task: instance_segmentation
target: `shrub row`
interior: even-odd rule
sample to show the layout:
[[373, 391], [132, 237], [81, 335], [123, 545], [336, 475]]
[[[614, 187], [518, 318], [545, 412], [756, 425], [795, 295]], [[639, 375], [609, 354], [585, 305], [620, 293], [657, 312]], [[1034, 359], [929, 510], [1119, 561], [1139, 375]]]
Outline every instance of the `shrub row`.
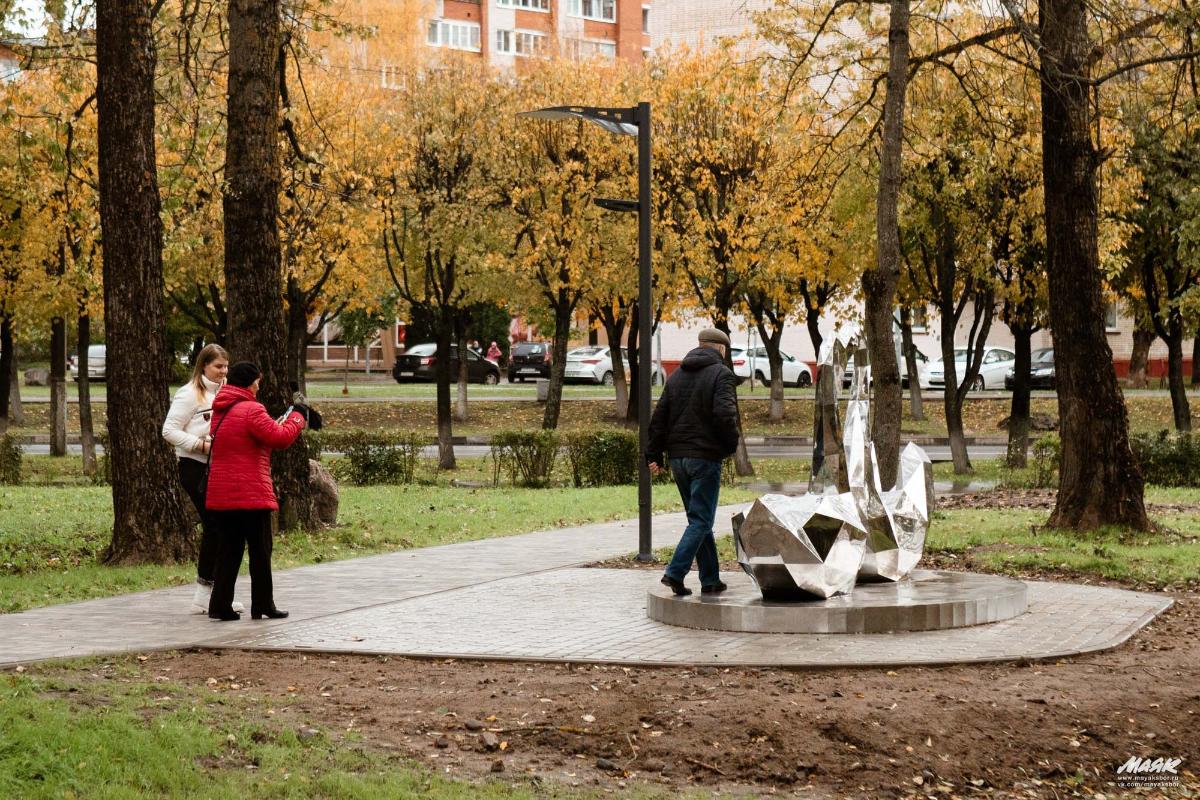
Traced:
[[423, 448], [427, 443], [426, 437], [412, 432], [372, 432], [360, 430], [350, 430], [305, 434], [310, 454], [314, 458], [324, 451], [342, 452], [345, 456], [335, 464], [333, 471], [336, 478], [356, 486], [386, 484], [409, 484], [415, 481], [416, 469]]
[[1148, 483], [1163, 486], [1200, 487], [1200, 437], [1189, 433], [1173, 434], [1166, 430], [1153, 434], [1142, 434], [1131, 437], [1131, 445], [1139, 459], [1144, 479]]
[[22, 448], [15, 438], [7, 434], [0, 437], [0, 485], [19, 485], [21, 482]]

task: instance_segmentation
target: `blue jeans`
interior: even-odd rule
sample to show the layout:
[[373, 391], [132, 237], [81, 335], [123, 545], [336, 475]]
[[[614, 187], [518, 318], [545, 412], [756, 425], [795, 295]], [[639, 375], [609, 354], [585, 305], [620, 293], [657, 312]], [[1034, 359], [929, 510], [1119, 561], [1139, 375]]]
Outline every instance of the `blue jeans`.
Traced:
[[685, 508], [688, 524], [664, 574], [675, 580], [682, 581], [690, 570], [693, 560], [697, 562], [702, 586], [714, 586], [720, 582], [718, 557], [713, 532], [713, 527], [722, 473], [722, 462], [697, 458], [671, 458], [670, 467]]

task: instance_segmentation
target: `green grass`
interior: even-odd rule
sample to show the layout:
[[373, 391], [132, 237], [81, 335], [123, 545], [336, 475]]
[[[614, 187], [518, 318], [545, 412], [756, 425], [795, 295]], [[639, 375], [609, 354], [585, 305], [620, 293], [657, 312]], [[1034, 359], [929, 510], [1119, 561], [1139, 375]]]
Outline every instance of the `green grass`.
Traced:
[[[488, 458], [463, 458], [455, 472], [437, 472], [427, 459], [420, 467], [421, 483], [407, 486], [342, 487], [339, 527], [314, 533], [284, 532], [277, 540], [273, 562], [279, 569], [367, 555], [633, 517], [637, 512], [635, 487], [570, 488], [565, 458], [556, 466], [554, 489], [528, 489], [491, 485], [492, 471]], [[78, 460], [34, 456], [24, 459], [25, 487], [0, 487], [0, 613], [186, 583], [193, 580], [192, 564], [134, 567], [106, 567], [97, 562], [111, 535], [111, 501], [108, 487], [94, 486], [78, 475]], [[1158, 588], [1188, 585], [1200, 579], [1200, 519], [1189, 509], [1200, 505], [1200, 489], [1148, 487], [1146, 499], [1149, 504], [1183, 506], [1185, 510], [1161, 512], [1157, 521], [1168, 531], [1144, 536], [1111, 531], [1085, 536], [1036, 530], [1048, 515], [1043, 511], [1007, 510], [956, 510], [938, 514], [929, 536], [928, 551], [935, 555], [965, 559], [988, 570], [1013, 573], [1048, 570], [1066, 574], [1100, 577]], [[809, 463], [800, 459], [756, 459], [754, 481], [801, 484], [808, 478]], [[1032, 471], [1010, 471], [996, 461], [980, 461], [974, 479], [1005, 485], [1029, 485]], [[680, 502], [672, 484], [657, 484], [654, 491], [655, 511], [679, 510]], [[722, 503], [748, 502], [760, 493], [728, 485], [722, 491]], [[954, 478], [950, 464], [934, 465], [936, 479]]]
[[[338, 527], [313, 533], [285, 532], [277, 538], [272, 563], [277, 569], [418, 547], [424, 547], [637, 516], [636, 487], [628, 486], [577, 489], [564, 486], [539, 490], [490, 485], [491, 473], [485, 459], [462, 459], [462, 469], [453, 473], [435, 473], [424, 464], [426, 485], [360, 487], [342, 486]], [[133, 567], [107, 567], [98, 561], [110, 538], [112, 514], [110, 489], [104, 486], [32, 485], [0, 488], [0, 612], [12, 612], [42, 606], [187, 583], [195, 579], [192, 564]], [[25, 467], [53, 484], [69, 483], [75, 459], [25, 458]], [[655, 486], [655, 511], [679, 510], [681, 502], [672, 484]], [[745, 490], [728, 489], [723, 499], [731, 503], [752, 498]], [[456, 488], [449, 481], [490, 482], [486, 487]]]
[[[73, 798], [96, 800], [271, 798], [371, 800], [375, 798], [426, 798], [430, 800], [516, 800], [547, 797], [588, 798], [598, 794], [525, 784], [519, 780], [471, 782], [448, 779], [408, 759], [374, 749], [356, 734], [330, 730], [302, 740], [263, 700], [171, 682], [146, 682], [127, 659], [104, 663], [91, 659], [0, 676], [0, 797], [30, 800]], [[637, 791], [636, 796], [666, 796], [662, 791]]]

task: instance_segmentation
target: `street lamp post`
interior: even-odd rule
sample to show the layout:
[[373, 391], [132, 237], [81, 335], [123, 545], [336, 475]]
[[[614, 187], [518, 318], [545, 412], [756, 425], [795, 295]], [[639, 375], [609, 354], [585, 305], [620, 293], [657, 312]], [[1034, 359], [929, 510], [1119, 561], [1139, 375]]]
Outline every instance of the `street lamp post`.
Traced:
[[[638, 297], [639, 352], [637, 401], [639, 429], [639, 479], [638, 494], [639, 516], [639, 562], [652, 561], [651, 513], [652, 501], [651, 476], [643, 455], [647, 450], [651, 403], [652, 358], [651, 351], [652, 303], [651, 228], [651, 105], [647, 101], [630, 108], [604, 108], [580, 106], [551, 107], [522, 113], [518, 116], [546, 120], [580, 119], [593, 123], [614, 134], [636, 136], [638, 141], [638, 200], [598, 198], [595, 204], [607, 210], [638, 213], [639, 292]], [[619, 356], [620, 348], [618, 341], [614, 346]], [[610, 351], [615, 344], [610, 342]]]

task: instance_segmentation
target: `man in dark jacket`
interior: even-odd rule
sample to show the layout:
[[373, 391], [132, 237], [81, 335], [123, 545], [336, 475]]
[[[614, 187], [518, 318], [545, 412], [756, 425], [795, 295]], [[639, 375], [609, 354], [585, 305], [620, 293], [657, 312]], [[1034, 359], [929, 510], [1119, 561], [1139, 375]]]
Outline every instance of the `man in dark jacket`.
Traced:
[[723, 361], [729, 342], [729, 337], [718, 329], [706, 329], [699, 334], [699, 346], [688, 353], [667, 382], [650, 421], [648, 448], [645, 457], [652, 473], [657, 474], [664, 469], [664, 450], [684, 504], [688, 524], [661, 581], [677, 595], [691, 595], [683, 582], [694, 560], [698, 563], [702, 594], [716, 594], [728, 588], [719, 578], [719, 564], [713, 531], [724, 459], [735, 451], [739, 436], [735, 376]]

